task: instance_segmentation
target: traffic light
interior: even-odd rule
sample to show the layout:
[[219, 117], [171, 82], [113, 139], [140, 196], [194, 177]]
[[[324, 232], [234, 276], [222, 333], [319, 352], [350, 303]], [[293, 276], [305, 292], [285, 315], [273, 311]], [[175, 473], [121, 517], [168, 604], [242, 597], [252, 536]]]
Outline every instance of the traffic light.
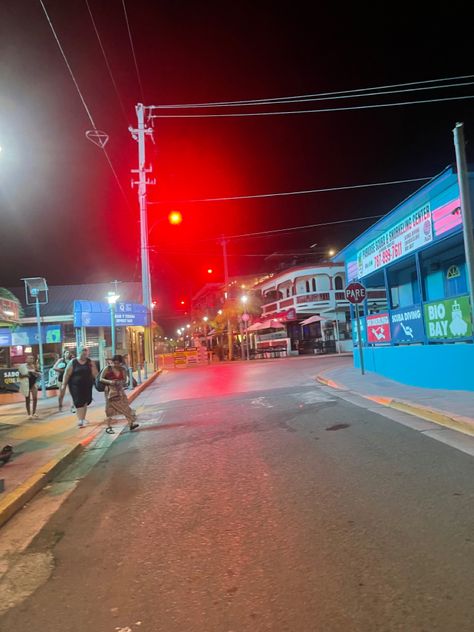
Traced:
[[208, 268], [207, 271], [207, 272], [209, 275], [213, 274], [213, 270], [212, 268]]
[[176, 225], [181, 223], [182, 221], [182, 216], [180, 212], [178, 211], [173, 211], [169, 213], [168, 218], [170, 224]]

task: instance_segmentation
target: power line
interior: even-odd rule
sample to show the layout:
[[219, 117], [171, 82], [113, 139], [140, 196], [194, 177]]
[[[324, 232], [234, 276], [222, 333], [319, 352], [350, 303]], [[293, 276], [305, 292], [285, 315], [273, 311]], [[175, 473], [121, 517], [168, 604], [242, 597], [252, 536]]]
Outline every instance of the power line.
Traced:
[[375, 104], [360, 106], [352, 106], [329, 108], [285, 111], [265, 112], [210, 114], [179, 114], [151, 115], [151, 118], [239, 118], [250, 117], [273, 116], [330, 112], [394, 107], [419, 104], [471, 99], [474, 98], [474, 95], [466, 95], [468, 96], [449, 97], [433, 99], [419, 100], [400, 102], [395, 102], [383, 104]]
[[326, 192], [348, 190], [375, 187], [399, 184], [411, 183], [431, 180], [433, 176], [418, 178], [372, 183], [321, 188], [317, 189], [303, 190], [262, 194], [220, 197], [214, 198], [207, 198], [176, 200], [168, 200], [152, 202], [148, 202], [149, 205], [164, 205], [182, 203], [180, 204], [189, 203], [216, 202], [225, 201], [279, 197], [302, 195]]
[[105, 62], [107, 68], [117, 97], [121, 108], [124, 119], [128, 123], [125, 107], [119, 91], [114, 77], [103, 45], [89, 4], [88, 0], [85, 0], [86, 5], [92, 22], [93, 27], [97, 37]]
[[[45, 6], [43, 0], [39, 0], [54, 37], [56, 41], [69, 72], [88, 117], [94, 130], [98, 132], [96, 125], [80, 89], [77, 81], [72, 70], [53, 25]], [[101, 146], [108, 163], [111, 169], [117, 184], [126, 202], [129, 209], [131, 210], [129, 202], [110, 158], [104, 146]]]
[[297, 98], [293, 97], [277, 100], [273, 99], [235, 103], [223, 103], [217, 105], [213, 103], [203, 103], [195, 105], [186, 106], [182, 105], [165, 105], [153, 106], [153, 109], [192, 109], [207, 108], [238, 107], [244, 107], [268, 105], [274, 105], [323, 101], [343, 99], [366, 98], [372, 96], [379, 96], [411, 92], [461, 87], [473, 85], [474, 81], [465, 81], [461, 82], [439, 85], [422, 86], [411, 88], [370, 92], [364, 92], [348, 94], [337, 94], [329, 96], [310, 96]]
[[340, 91], [325, 92], [279, 97], [260, 99], [254, 99], [231, 101], [210, 102], [182, 104], [177, 104], [150, 106], [151, 109], [170, 108], [190, 108], [206, 106], [221, 106], [240, 105], [258, 103], [264, 104], [272, 102], [286, 101], [292, 99], [296, 100], [311, 97], [320, 97], [336, 95], [347, 95], [374, 90], [383, 90], [393, 88], [437, 83], [445, 81], [455, 81], [473, 78], [474, 75], [470, 74], [444, 78], [420, 81], [391, 84]]
[[142, 99], [143, 102], [145, 102], [144, 93], [140, 74], [134, 47], [132, 35], [130, 26], [126, 7], [125, 0], [122, 0], [123, 9], [128, 32], [131, 49], [137, 76], [139, 86]]

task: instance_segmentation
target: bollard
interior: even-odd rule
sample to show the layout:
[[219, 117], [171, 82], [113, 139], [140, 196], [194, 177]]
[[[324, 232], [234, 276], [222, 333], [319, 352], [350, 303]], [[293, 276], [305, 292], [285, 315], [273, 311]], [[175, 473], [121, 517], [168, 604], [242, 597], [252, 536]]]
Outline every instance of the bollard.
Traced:
[[133, 371], [131, 367], [129, 367], [128, 370], [128, 376], [129, 382], [128, 387], [131, 391], [133, 388]]
[[146, 360], [144, 362], [144, 379], [145, 381], [148, 377], [148, 364]]
[[139, 363], [137, 366], [138, 375], [137, 378], [137, 383], [140, 385], [142, 383], [141, 370], [141, 366]]

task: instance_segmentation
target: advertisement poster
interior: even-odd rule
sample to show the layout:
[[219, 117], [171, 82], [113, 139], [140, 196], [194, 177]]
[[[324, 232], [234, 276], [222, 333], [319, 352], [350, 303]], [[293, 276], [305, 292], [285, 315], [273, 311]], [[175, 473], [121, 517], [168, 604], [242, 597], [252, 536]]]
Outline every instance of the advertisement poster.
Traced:
[[[14, 329], [0, 329], [0, 346], [4, 347], [13, 346], [29, 346], [38, 344], [38, 330], [36, 326], [30, 326], [28, 327], [18, 327]], [[62, 341], [61, 326], [59, 325], [47, 325], [41, 327], [42, 333], [42, 343], [58, 343]]]
[[470, 303], [468, 295], [455, 298], [436, 301], [424, 305], [425, 325], [427, 337], [431, 340], [462, 338], [472, 336], [472, 327], [470, 311]]
[[387, 343], [391, 340], [389, 313], [383, 313], [381, 314], [375, 314], [366, 316], [367, 332], [367, 339], [368, 343], [376, 344]]
[[391, 311], [390, 315], [391, 327], [391, 334], [392, 342], [399, 343], [421, 342], [424, 338], [424, 333], [422, 313], [422, 309], [420, 305], [416, 305], [410, 307]]
[[433, 233], [430, 206], [427, 204], [415, 211], [371, 242], [357, 253], [358, 278], [361, 278], [410, 253], [415, 251], [433, 240]]

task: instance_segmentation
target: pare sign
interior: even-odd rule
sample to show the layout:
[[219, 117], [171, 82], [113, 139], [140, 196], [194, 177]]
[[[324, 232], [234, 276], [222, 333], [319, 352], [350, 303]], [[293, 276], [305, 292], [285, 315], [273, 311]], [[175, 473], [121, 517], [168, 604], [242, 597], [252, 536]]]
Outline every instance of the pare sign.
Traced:
[[366, 289], [361, 283], [357, 282], [353, 282], [346, 286], [345, 291], [345, 296], [348, 301], [353, 304], [360, 304], [365, 300], [366, 296]]

